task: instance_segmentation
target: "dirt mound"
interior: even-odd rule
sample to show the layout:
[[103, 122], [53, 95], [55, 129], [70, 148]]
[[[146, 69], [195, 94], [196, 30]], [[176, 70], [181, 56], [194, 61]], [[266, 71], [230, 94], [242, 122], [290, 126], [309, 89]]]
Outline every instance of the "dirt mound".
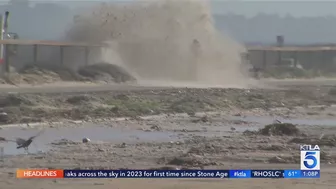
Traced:
[[[246, 86], [247, 80], [247, 72], [241, 62], [241, 58], [240, 53], [245, 51], [244, 47], [228, 37], [222, 36], [215, 27], [211, 12], [210, 7], [206, 1], [198, 0], [161, 0], [159, 1], [133, 1], [125, 4], [107, 3], [84, 10], [82, 14], [78, 15], [71, 26], [65, 38], [67, 40], [96, 43], [106, 42], [109, 46], [108, 50], [104, 50], [100, 58], [102, 60], [125, 66], [131, 71], [138, 75], [137, 79], [143, 81], [156, 81], [168, 84], [179, 82], [185, 82], [199, 84], [227, 86]], [[121, 59], [115, 60], [116, 55]]]
[[5, 82], [8, 84], [39, 84], [52, 83], [62, 81], [85, 81], [85, 78], [81, 76], [74, 71], [65, 67], [59, 66], [54, 66], [41, 63], [38, 63], [34, 64], [29, 64], [25, 66], [16, 72], [14, 72], [10, 74], [5, 78]]
[[16, 72], [10, 74], [7, 78], [3, 79], [3, 83], [11, 84], [15, 85], [20, 84], [32, 84], [34, 85], [39, 84], [52, 83], [66, 81], [83, 82], [87, 81], [94, 82], [98, 82], [102, 81], [107, 82], [114, 82], [118, 83], [130, 81], [135, 81], [136, 79], [124, 69], [121, 67], [116, 65], [105, 63], [101, 63], [82, 67], [77, 71], [68, 68], [64, 66], [59, 66], [49, 65], [41, 63], [42, 64], [29, 64]]
[[258, 131], [258, 133], [262, 135], [273, 136], [295, 136], [300, 135], [300, 130], [294, 125], [290, 123], [275, 123], [277, 124], [273, 124], [267, 125], [263, 128]]
[[95, 80], [102, 80], [113, 81], [117, 83], [128, 82], [128, 81], [135, 82], [136, 80], [137, 79], [127, 72], [127, 70], [117, 65], [115, 65], [107, 63], [97, 63], [99, 64], [95, 64], [83, 67], [78, 70], [78, 73], [83, 76]]

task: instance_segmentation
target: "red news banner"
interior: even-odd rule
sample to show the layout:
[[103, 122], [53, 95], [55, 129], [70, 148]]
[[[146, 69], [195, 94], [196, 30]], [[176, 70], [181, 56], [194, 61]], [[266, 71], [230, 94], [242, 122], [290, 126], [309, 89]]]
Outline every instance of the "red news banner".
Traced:
[[19, 178], [64, 178], [64, 171], [62, 170], [41, 170], [36, 169], [32, 170], [17, 170], [16, 177]]

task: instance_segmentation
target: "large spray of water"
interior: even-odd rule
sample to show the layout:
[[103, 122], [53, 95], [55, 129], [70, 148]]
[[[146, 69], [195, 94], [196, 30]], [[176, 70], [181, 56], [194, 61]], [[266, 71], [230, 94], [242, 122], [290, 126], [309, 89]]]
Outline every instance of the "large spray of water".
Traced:
[[143, 2], [134, 2], [122, 5], [118, 4], [102, 4], [84, 11], [81, 15], [76, 18], [67, 35], [67, 40], [92, 42], [96, 43], [101, 42], [109, 42], [110, 48], [105, 50], [102, 55], [102, 60], [115, 64], [123, 65], [131, 72], [135, 74], [139, 81], [157, 81], [170, 84], [174, 83], [183, 82], [212, 85], [233, 86], [242, 86], [246, 85], [247, 77], [242, 67], [240, 55], [245, 49], [239, 44], [230, 38], [219, 33], [216, 29], [211, 15], [211, 11], [206, 1], [198, 0], [154, 0]]

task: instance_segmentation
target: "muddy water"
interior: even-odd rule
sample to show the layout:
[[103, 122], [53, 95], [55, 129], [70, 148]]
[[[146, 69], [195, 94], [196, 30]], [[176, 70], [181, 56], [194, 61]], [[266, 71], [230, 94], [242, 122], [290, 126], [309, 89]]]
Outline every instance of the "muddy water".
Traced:
[[[164, 131], [160, 132], [147, 132], [140, 130], [115, 128], [94, 124], [86, 124], [80, 127], [70, 128], [49, 128], [40, 136], [36, 138], [30, 147], [29, 152], [34, 153], [43, 152], [47, 151], [51, 148], [50, 143], [57, 140], [66, 139], [74, 141], [81, 141], [83, 137], [87, 137], [94, 141], [100, 141], [116, 143], [120, 143], [153, 142], [166, 142], [179, 140], [181, 134], [183, 133], [184, 137], [188, 135], [209, 136], [227, 136], [238, 132], [242, 132], [246, 130], [256, 130], [267, 124], [273, 123], [276, 118], [270, 117], [259, 117], [255, 116], [237, 117], [231, 116], [225, 117], [225, 120], [238, 121], [236, 124], [232, 123], [227, 124], [222, 122], [224, 118], [212, 118], [211, 121], [216, 124], [198, 123], [198, 127], [190, 122], [190, 117], [178, 116], [174, 118], [172, 116], [170, 121], [178, 123], [183, 126], [173, 132]], [[9, 139], [15, 140], [16, 137], [27, 138], [34, 135], [40, 131], [37, 129], [26, 129], [15, 127], [9, 127], [0, 130], [0, 136]], [[317, 125], [326, 126], [336, 126], [336, 119], [322, 119], [318, 120], [310, 119], [281, 119], [277, 119], [283, 122], [309, 126]], [[0, 144], [4, 149], [5, 155], [14, 155], [21, 154], [25, 151], [22, 149], [16, 149], [16, 144], [13, 142], [9, 142]], [[152, 116], [147, 118], [147, 120], [157, 120], [159, 119]], [[240, 124], [239, 121], [245, 121], [245, 124]], [[231, 131], [232, 127], [234, 127], [236, 131]], [[217, 120], [218, 124], [215, 123]]]
[[[36, 138], [29, 148], [29, 153], [39, 153], [47, 151], [51, 148], [50, 143], [57, 140], [66, 139], [74, 141], [81, 141], [84, 137], [88, 137], [93, 141], [103, 141], [107, 142], [120, 143], [149, 142], [153, 141], [160, 142], [166, 142], [177, 139], [177, 135], [173, 133], [165, 132], [146, 132], [138, 130], [130, 130], [118, 129], [110, 127], [102, 127], [98, 125], [92, 125], [92, 124], [84, 127], [68, 128], [58, 128], [60, 129], [53, 128], [45, 129], [44, 133], [40, 136]], [[14, 140], [19, 137], [26, 139], [37, 134], [41, 130], [35, 129], [9, 128], [0, 130], [0, 136], [10, 139]], [[0, 146], [4, 147], [4, 151], [5, 155], [15, 155], [24, 153], [24, 149], [16, 149], [16, 144], [13, 142], [9, 142], [0, 144]]]

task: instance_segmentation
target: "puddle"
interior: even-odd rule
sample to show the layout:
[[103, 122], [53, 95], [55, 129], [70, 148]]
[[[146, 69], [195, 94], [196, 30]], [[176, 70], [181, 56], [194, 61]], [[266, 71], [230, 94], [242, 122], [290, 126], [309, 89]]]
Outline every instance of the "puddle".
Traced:
[[[87, 137], [91, 139], [91, 141], [103, 141], [116, 143], [120, 143], [125, 142], [125, 143], [146, 142], [156, 141], [157, 142], [168, 142], [172, 140], [177, 139], [177, 134], [168, 132], [147, 132], [136, 130], [132, 130], [120, 129], [108, 127], [103, 127], [95, 125], [90, 126], [73, 128], [50, 128], [46, 129], [44, 133], [40, 136], [35, 139], [28, 149], [30, 153], [46, 152], [51, 148], [50, 143], [56, 140], [65, 139], [76, 141], [81, 141], [83, 137]], [[25, 139], [35, 135], [40, 131], [37, 129], [31, 129], [27, 130], [20, 128], [8, 128], [0, 130], [0, 136], [6, 138], [15, 140], [17, 136]], [[16, 155], [25, 153], [23, 149], [16, 149], [16, 144], [13, 142], [9, 142], [0, 144], [0, 146], [4, 146], [4, 155]]]
[[[35, 139], [29, 149], [29, 153], [37, 153], [40, 151], [46, 152], [51, 148], [50, 143], [56, 140], [67, 139], [69, 140], [80, 141], [85, 137], [89, 138], [93, 141], [103, 141], [115, 143], [126, 143], [149, 142], [153, 141], [158, 142], [167, 142], [178, 139], [179, 132], [147, 132], [136, 130], [107, 127], [91, 124], [86, 124], [82, 127], [70, 128], [49, 128], [40, 136]], [[229, 124], [215, 126], [217, 127], [204, 125], [201, 130], [195, 133], [196, 135], [217, 136], [226, 136], [234, 134], [236, 132], [242, 132], [246, 130], [257, 130], [265, 125], [273, 123], [276, 117], [251, 116], [243, 117], [228, 116], [224, 119], [235, 121], [241, 121], [252, 122], [252, 124], [242, 125]], [[0, 136], [9, 139], [15, 140], [16, 137], [29, 138], [40, 131], [37, 129], [24, 129], [16, 127], [10, 127], [0, 130]], [[285, 122], [302, 125], [313, 126], [313, 125], [336, 126], [336, 119], [285, 119], [279, 118], [280, 121]], [[14, 155], [23, 154], [24, 150], [22, 149], [16, 149], [16, 144], [12, 141], [7, 143], [0, 143], [0, 146], [4, 146], [4, 155]], [[183, 119], [189, 122], [191, 118], [182, 116], [170, 117], [171, 120], [179, 121], [181, 123]], [[195, 125], [188, 125], [187, 122], [183, 128], [189, 130], [193, 130]], [[231, 127], [235, 127], [235, 132], [231, 131]]]

